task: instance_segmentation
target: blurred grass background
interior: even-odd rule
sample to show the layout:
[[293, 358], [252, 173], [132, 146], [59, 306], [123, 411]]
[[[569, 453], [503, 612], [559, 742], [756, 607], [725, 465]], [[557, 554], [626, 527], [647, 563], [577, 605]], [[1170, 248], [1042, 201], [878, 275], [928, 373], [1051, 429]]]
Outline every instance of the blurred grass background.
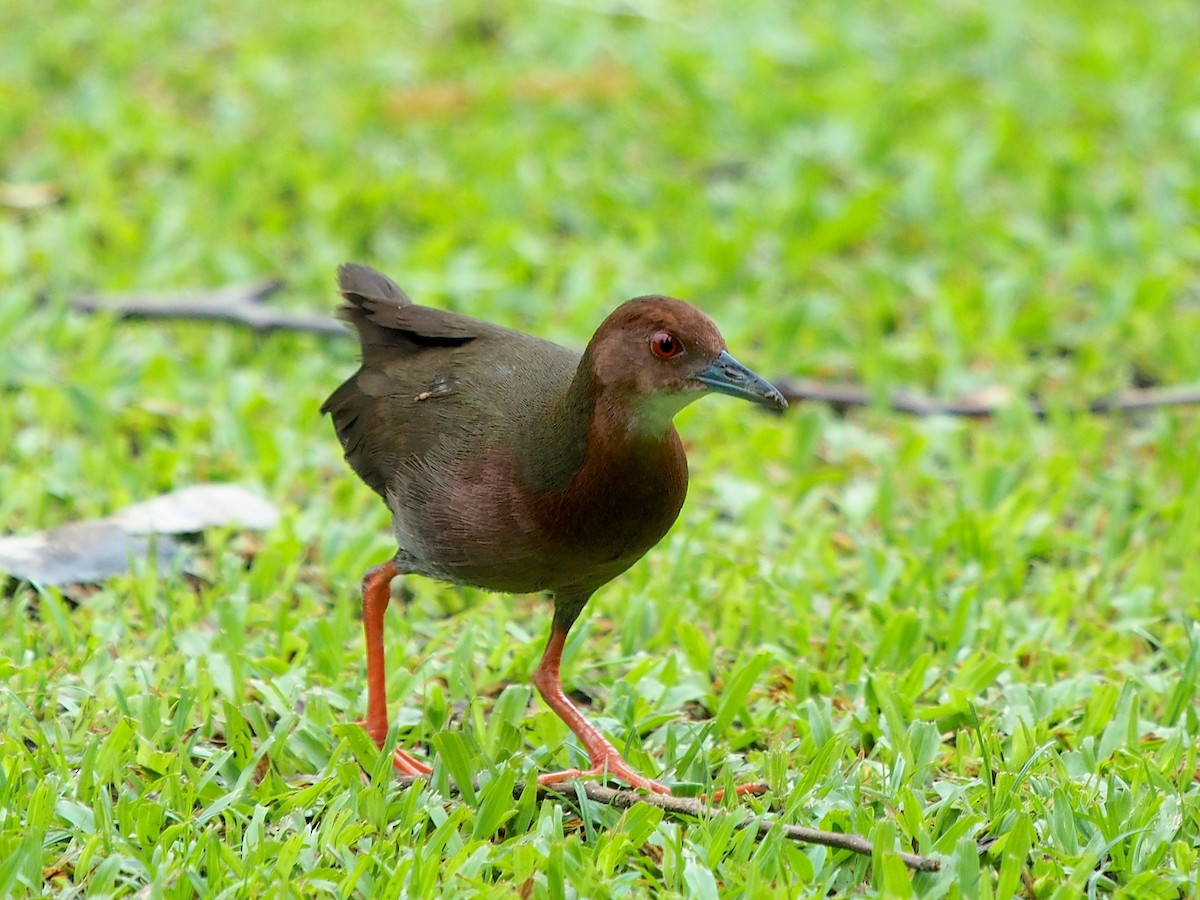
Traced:
[[[1185, 410], [1097, 420], [1065, 408], [1122, 387], [1200, 382], [1200, 18], [1193, 3], [842, 3], [755, 2], [278, 4], [0, 3], [0, 528], [14, 533], [56, 526], [204, 479], [256, 485], [284, 508], [284, 522], [260, 541], [210, 534], [200, 556], [201, 585], [139, 571], [70, 606], [54, 592], [12, 591], [0, 651], [4, 737], [0, 761], [0, 893], [33, 896], [519, 895], [1184, 897], [1196, 893], [1200, 811], [1196, 774], [1200, 502], [1197, 417]], [[1018, 405], [990, 424], [903, 420], [877, 408], [843, 419], [811, 406], [774, 421], [714, 398], [680, 416], [693, 467], [692, 496], [675, 531], [645, 562], [596, 597], [571, 646], [564, 675], [591, 699], [591, 713], [643, 769], [689, 780], [766, 778], [787, 821], [865, 833], [878, 845], [875, 863], [772, 839], [759, 846], [712, 823], [679, 826], [652, 813], [496, 807], [504, 785], [576, 758], [563, 728], [525, 688], [549, 624], [544, 601], [472, 595], [412, 578], [408, 611], [389, 614], [389, 695], [404, 745], [468, 754], [495, 778], [491, 802], [445, 804], [435, 790], [399, 792], [350, 726], [364, 708], [356, 580], [391, 551], [384, 508], [346, 469], [319, 403], [354, 367], [352, 342], [188, 324], [125, 324], [68, 312], [65, 300], [82, 291], [158, 291], [284, 276], [287, 307], [333, 310], [333, 269], [348, 258], [380, 266], [417, 298], [581, 346], [607, 311], [632, 294], [667, 292], [695, 301], [721, 324], [734, 354], [758, 370], [956, 394], [994, 385], [1047, 398], [1053, 412], [1043, 424]], [[946, 854], [943, 875], [909, 877], [889, 852], [899, 848]]]

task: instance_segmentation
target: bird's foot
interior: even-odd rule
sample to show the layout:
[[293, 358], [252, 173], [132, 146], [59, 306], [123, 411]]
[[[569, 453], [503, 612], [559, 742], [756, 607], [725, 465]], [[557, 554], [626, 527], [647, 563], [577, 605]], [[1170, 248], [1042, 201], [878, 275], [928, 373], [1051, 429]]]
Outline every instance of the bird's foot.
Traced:
[[[634, 789], [646, 790], [651, 793], [670, 795], [672, 791], [668, 786], [640, 775], [631, 768], [615, 750], [605, 753], [590, 770], [570, 769], [540, 775], [537, 782], [543, 786], [549, 786], [570, 780], [579, 779], [611, 777], [624, 782]], [[761, 782], [751, 782], [734, 787], [734, 792], [738, 797], [749, 796], [760, 796], [768, 791], [768, 785]], [[710, 796], [700, 795], [700, 802], [721, 803], [725, 790], [717, 790]]]
[[619, 754], [612, 750], [593, 760], [594, 766], [591, 770], [571, 769], [543, 774], [537, 779], [540, 785], [547, 786], [574, 779], [612, 777], [624, 782], [634, 789], [640, 789], [659, 794], [671, 794], [670, 788], [660, 783], [647, 778], [634, 771]]
[[[393, 760], [393, 768], [398, 775], [410, 777], [424, 777], [432, 774], [432, 768], [427, 764], [417, 759], [401, 749], [395, 749]], [[378, 747], [382, 749], [386, 741], [386, 726], [381, 733], [366, 722], [359, 722]]]

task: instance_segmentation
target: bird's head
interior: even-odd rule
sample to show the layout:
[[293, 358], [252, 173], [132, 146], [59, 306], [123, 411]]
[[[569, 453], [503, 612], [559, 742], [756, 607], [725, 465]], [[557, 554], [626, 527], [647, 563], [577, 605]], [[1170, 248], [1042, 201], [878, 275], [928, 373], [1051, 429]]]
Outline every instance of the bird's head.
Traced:
[[598, 329], [585, 354], [585, 365], [590, 365], [593, 389], [630, 411], [632, 419], [645, 429], [664, 430], [678, 411], [706, 393], [717, 392], [745, 399], [778, 412], [788, 404], [777, 389], [731, 356], [716, 325], [706, 315], [684, 301], [664, 296], [645, 296], [628, 301], [611, 313]]

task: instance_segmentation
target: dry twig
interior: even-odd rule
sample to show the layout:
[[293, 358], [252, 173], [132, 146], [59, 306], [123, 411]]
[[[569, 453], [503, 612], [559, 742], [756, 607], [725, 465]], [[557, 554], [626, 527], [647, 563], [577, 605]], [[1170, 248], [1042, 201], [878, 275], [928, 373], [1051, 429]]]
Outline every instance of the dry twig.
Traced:
[[[989, 419], [1014, 402], [1011, 396], [1004, 388], [994, 388], [972, 396], [949, 401], [941, 401], [902, 390], [890, 392], [887, 397], [886, 407], [896, 412], [919, 416], [947, 416]], [[1200, 405], [1200, 387], [1173, 387], [1158, 389], [1129, 389], [1109, 397], [1093, 400], [1085, 405], [1065, 410], [1103, 414], [1138, 411], [1170, 406]], [[789, 402], [824, 402], [839, 413], [851, 408], [871, 406], [876, 401], [871, 393], [856, 385], [791, 378], [785, 376], [773, 382]], [[1048, 414], [1049, 408], [1035, 397], [1025, 401], [1033, 415], [1044, 419]]]
[[[589, 800], [621, 809], [627, 809], [639, 803], [654, 806], [675, 817], [710, 818], [729, 814], [720, 808], [705, 804], [701, 799], [639, 793], [626, 790], [618, 790], [587, 781], [567, 781], [557, 789], [538, 787], [539, 798], [570, 799], [574, 797], [574, 787], [579, 786]], [[748, 817], [737, 824], [738, 828], [755, 828], [760, 839], [777, 830], [790, 840], [803, 843], [816, 844], [869, 856], [874, 852], [871, 842], [857, 835], [826, 831], [782, 823], [768, 816]], [[899, 858], [911, 869], [922, 872], [940, 871], [941, 863], [938, 859], [898, 851]], [[399, 777], [399, 783], [407, 787], [426, 779], [411, 777]], [[524, 785], [515, 785], [514, 798], [519, 800], [524, 790]]]
[[265, 306], [262, 301], [282, 288], [284, 282], [276, 279], [209, 290], [198, 290], [156, 295], [83, 295], [72, 299], [71, 306], [83, 312], [110, 312], [122, 318], [135, 319], [177, 319], [218, 321], [249, 327], [262, 332], [285, 330], [341, 335], [347, 333], [344, 327], [329, 314], [297, 313]]

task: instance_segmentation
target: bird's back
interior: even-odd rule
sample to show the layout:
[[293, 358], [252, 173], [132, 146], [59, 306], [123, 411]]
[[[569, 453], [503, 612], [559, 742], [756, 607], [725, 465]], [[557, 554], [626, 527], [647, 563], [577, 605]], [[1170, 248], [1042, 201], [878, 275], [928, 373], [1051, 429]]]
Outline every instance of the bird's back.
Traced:
[[[405, 549], [425, 559], [432, 574], [460, 581], [446, 566], [454, 562], [440, 546], [468, 528], [480, 528], [479, 519], [497, 515], [502, 498], [478, 489], [464, 506], [462, 486], [471, 484], [478, 467], [497, 464], [495, 448], [505, 449], [503, 464], [513, 468], [506, 481], [546, 482], [577, 467], [585, 449], [580, 438], [546, 429], [567, 394], [579, 361], [578, 353], [550, 342], [461, 315], [414, 305], [393, 281], [365, 266], [347, 265], [339, 268], [339, 285], [346, 302], [338, 312], [357, 330], [362, 346], [362, 367], [332, 394], [321, 409], [331, 417], [349, 465], [392, 509], [398, 538]], [[535, 458], [543, 471], [530, 471], [526, 461]]]
[[362, 366], [329, 397], [321, 411], [330, 415], [350, 465], [369, 486], [386, 498], [390, 484], [430, 456], [475, 452], [488, 443], [519, 444], [566, 394], [580, 359], [576, 352], [544, 340], [455, 313], [414, 305], [394, 282], [369, 267], [351, 264], [339, 268], [339, 285], [346, 301], [338, 313], [356, 328], [362, 347]]

